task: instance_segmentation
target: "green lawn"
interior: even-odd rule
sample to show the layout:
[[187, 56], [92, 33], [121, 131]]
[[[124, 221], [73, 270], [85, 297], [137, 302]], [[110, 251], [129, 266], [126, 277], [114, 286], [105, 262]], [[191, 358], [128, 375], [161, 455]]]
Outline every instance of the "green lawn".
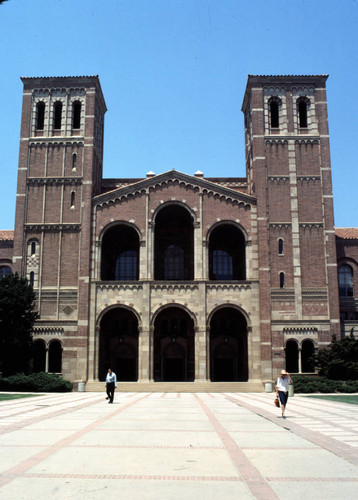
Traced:
[[337, 402], [342, 402], [352, 404], [358, 404], [358, 395], [309, 395], [311, 396], [306, 396], [308, 397], [334, 401]]
[[0, 401], [4, 401], [22, 398], [33, 397], [41, 395], [39, 394], [12, 394], [0, 393]]

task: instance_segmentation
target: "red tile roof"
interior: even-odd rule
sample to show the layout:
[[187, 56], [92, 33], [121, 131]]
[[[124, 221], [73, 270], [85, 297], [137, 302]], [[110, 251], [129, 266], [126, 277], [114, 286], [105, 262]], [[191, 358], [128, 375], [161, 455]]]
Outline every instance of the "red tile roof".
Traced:
[[14, 231], [12, 230], [0, 230], [0, 241], [13, 241], [14, 239]]
[[347, 239], [358, 239], [358, 228], [335, 228], [335, 233], [338, 238]]

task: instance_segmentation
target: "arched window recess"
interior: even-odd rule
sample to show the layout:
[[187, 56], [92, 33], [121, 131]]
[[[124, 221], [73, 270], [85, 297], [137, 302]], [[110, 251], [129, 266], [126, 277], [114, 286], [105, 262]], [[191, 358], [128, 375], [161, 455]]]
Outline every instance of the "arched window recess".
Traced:
[[62, 110], [63, 106], [61, 101], [56, 101], [54, 104], [54, 111], [53, 124], [54, 130], [59, 130], [61, 129], [62, 121]]
[[297, 104], [298, 122], [299, 128], [307, 128], [308, 126], [308, 110], [310, 103], [309, 99], [306, 97], [302, 96], [297, 100]]
[[41, 131], [44, 129], [45, 111], [45, 103], [41, 101], [36, 104], [36, 130]]
[[269, 99], [269, 110], [270, 128], [273, 129], [278, 129], [280, 126], [280, 109], [282, 102], [278, 97], [274, 96]]

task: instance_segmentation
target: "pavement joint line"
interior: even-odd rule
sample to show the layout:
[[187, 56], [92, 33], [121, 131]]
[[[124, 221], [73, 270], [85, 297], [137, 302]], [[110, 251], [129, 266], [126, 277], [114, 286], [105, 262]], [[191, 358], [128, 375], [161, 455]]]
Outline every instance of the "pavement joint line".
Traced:
[[[133, 405], [148, 397], [151, 393], [147, 393], [132, 401], [129, 402], [113, 412], [104, 416], [81, 429], [71, 435], [59, 440], [57, 443], [46, 447], [32, 456], [4, 472], [0, 473], [0, 488], [6, 484], [7, 484], [17, 477], [25, 475], [23, 474], [34, 466], [60, 449], [68, 445], [75, 440], [81, 437], [91, 430], [92, 430], [121, 412]], [[93, 405], [98, 403], [98, 397], [95, 401], [91, 400], [87, 405], [81, 405], [75, 409]], [[73, 407], [71, 407], [66, 410], [62, 410], [60, 414], [73, 411]], [[40, 420], [42, 420], [49, 417], [47, 416]], [[104, 399], [102, 395], [101, 400]]]
[[243, 478], [236, 476], [186, 476], [178, 475], [180, 476], [173, 475], [129, 474], [92, 474], [70, 473], [25, 473], [23, 477], [30, 478], [63, 478], [86, 479], [105, 479], [136, 480], [140, 479], [151, 480], [162, 480], [194, 482], [201, 481], [209, 481], [242, 482]]
[[287, 419], [283, 420], [274, 416], [269, 412], [264, 409], [254, 406], [234, 397], [226, 395], [226, 398], [236, 404], [245, 408], [285, 429], [289, 432], [291, 432], [311, 442], [356, 466], [358, 465], [358, 457], [356, 451], [353, 447], [346, 443], [321, 433], [317, 430], [313, 431], [297, 423], [291, 422]]
[[250, 461], [227, 431], [219, 421], [211, 410], [197, 393], [193, 395], [197, 400], [223, 443], [226, 450], [238, 472], [242, 477], [244, 482], [251, 493], [256, 499], [274, 500], [278, 499], [276, 494], [265, 480], [258, 470]]

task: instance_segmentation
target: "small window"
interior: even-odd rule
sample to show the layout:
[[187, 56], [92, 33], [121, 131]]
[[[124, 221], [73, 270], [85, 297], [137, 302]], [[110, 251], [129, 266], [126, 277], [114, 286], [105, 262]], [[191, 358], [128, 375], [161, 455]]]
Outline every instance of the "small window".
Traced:
[[32, 270], [32, 272], [30, 272], [29, 278], [29, 282], [32, 287], [34, 287], [34, 282], [35, 274]]
[[81, 102], [79, 101], [74, 101], [72, 107], [72, 125], [73, 129], [80, 129], [81, 119]]
[[31, 243], [31, 255], [35, 255], [36, 253], [36, 242], [34, 241], [32, 242]]
[[285, 276], [284, 272], [281, 272], [279, 276], [280, 286], [280, 288], [284, 288], [285, 284]]
[[76, 170], [77, 156], [76, 152], [75, 154], [74, 152], [72, 155], [72, 169], [75, 170]]
[[302, 99], [298, 101], [299, 126], [301, 128], [307, 128], [307, 104], [306, 100]]
[[75, 191], [72, 191], [71, 194], [71, 208], [74, 208], [75, 206]]
[[36, 106], [36, 129], [39, 130], [43, 130], [44, 128], [45, 107], [45, 103], [43, 102], [38, 102]]
[[279, 103], [275, 100], [271, 100], [270, 105], [270, 111], [271, 127], [274, 128], [278, 128], [279, 126]]
[[57, 130], [61, 129], [62, 117], [62, 102], [58, 101], [54, 103], [54, 129]]
[[279, 255], [283, 255], [283, 251], [284, 247], [283, 239], [281, 237], [278, 241], [278, 253]]

